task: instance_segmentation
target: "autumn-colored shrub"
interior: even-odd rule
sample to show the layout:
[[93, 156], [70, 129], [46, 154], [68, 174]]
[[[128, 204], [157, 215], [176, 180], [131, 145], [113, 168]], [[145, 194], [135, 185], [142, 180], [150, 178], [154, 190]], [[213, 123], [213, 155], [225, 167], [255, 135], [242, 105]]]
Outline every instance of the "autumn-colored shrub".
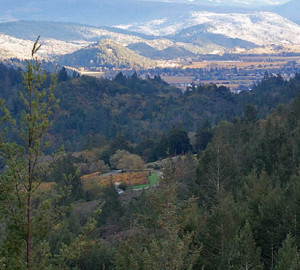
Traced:
[[131, 186], [139, 185], [148, 183], [148, 173], [149, 172], [146, 171], [142, 172], [127, 172], [109, 175], [102, 176], [98, 173], [94, 173], [82, 176], [81, 178], [83, 185], [84, 190], [88, 190], [93, 188], [96, 185], [101, 186], [105, 186], [109, 185], [112, 181], [114, 184], [118, 182], [118, 183], [122, 183]]

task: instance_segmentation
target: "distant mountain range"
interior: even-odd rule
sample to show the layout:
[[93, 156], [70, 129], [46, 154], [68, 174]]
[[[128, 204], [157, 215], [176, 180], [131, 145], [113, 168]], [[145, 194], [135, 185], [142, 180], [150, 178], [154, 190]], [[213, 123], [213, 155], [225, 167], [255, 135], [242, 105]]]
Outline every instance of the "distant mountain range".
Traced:
[[[188, 16], [179, 18], [166, 18], [159, 20], [153, 20], [145, 22], [141, 24], [119, 25], [120, 28], [146, 34], [157, 36], [166, 36], [173, 40], [178, 38], [182, 41], [199, 45], [197, 39], [214, 40], [214, 35], [221, 35], [226, 38], [237, 39], [230, 47], [239, 46], [238, 40], [243, 40], [258, 45], [266, 45], [275, 44], [279, 45], [290, 44], [300, 44], [300, 26], [274, 13], [266, 12], [258, 12], [245, 14], [237, 13], [222, 14], [209, 12], [191, 12]], [[241, 46], [249, 45], [244, 42]]]
[[[28, 58], [34, 41], [40, 34], [43, 45], [40, 54], [43, 58], [53, 60], [63, 65], [88, 67], [125, 68], [146, 68], [156, 66], [170, 66], [175, 59], [177, 64], [181, 60], [203, 54], [246, 53], [270, 53], [278, 51], [300, 52], [300, 25], [293, 22], [275, 13], [264, 11], [257, 12], [244, 10], [228, 7], [221, 12], [221, 7], [206, 6], [206, 11], [199, 5], [180, 3], [158, 3], [134, 0], [124, 1], [95, 1], [87, 0], [87, 4], [93, 4], [95, 8], [91, 13], [96, 12], [101, 7], [119, 10], [115, 15], [123, 8], [124, 16], [120, 16], [120, 20], [113, 20], [115, 27], [109, 26], [92, 26], [75, 23], [63, 22], [49, 22], [44, 20], [51, 17], [51, 7], [49, 6], [48, 14], [41, 21], [27, 20], [22, 20], [0, 23], [0, 58]], [[26, 2], [27, 12], [23, 11], [19, 18], [32, 19], [42, 19], [32, 14], [43, 15], [44, 9], [50, 5], [48, 0], [39, 1], [35, 4], [30, 0]], [[82, 17], [85, 13], [82, 0], [54, 0], [53, 5], [61, 5], [60, 12], [67, 12], [71, 18], [65, 20], [73, 20], [76, 13], [71, 11], [82, 8]], [[15, 9], [4, 5], [4, 9], [0, 10], [0, 16], [6, 10], [5, 16], [13, 20], [19, 11], [16, 4], [21, 0], [15, 0]], [[293, 1], [281, 6], [283, 12], [289, 13], [288, 10], [298, 5], [298, 1]], [[145, 14], [136, 12], [145, 7]], [[60, 13], [57, 13], [57, 21], [61, 20]], [[75, 22], [81, 22], [80, 15]], [[69, 9], [65, 9], [68, 3]], [[277, 7], [273, 7], [275, 12]]]
[[274, 12], [287, 18], [293, 21], [300, 21], [299, 4], [299, 0], [292, 0], [285, 4], [277, 5], [268, 5], [268, 3], [273, 2], [281, 3], [285, 1], [277, 1], [263, 0], [257, 1], [253, 0], [249, 1], [223, 0], [224, 1], [214, 0], [177, 1], [173, 0], [164, 1], [154, 0], [57, 0], [15, 0], [11, 1], [5, 0], [0, 0], [0, 22], [16, 20], [53, 21], [64, 22], [71, 22], [99, 26], [105, 25], [110, 26], [121, 24], [127, 24], [136, 22], [140, 23], [146, 21], [160, 19], [166, 17], [173, 17], [177, 18], [185, 15], [192, 11], [205, 11], [219, 13], [245, 13], [256, 11], [267, 11]]

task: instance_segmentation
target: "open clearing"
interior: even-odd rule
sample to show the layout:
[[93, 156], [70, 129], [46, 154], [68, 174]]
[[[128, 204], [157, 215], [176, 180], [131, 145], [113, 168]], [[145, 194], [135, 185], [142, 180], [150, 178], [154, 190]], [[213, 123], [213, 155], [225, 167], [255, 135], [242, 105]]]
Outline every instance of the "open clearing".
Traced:
[[149, 183], [148, 184], [140, 185], [133, 186], [133, 189], [140, 189], [147, 188], [157, 185], [159, 181], [159, 178], [157, 174], [156, 173], [152, 173], [148, 178]]
[[101, 176], [98, 172], [82, 176], [81, 179], [83, 186], [84, 190], [88, 190], [92, 189], [96, 186], [100, 187], [103, 186], [108, 186], [111, 182], [115, 185], [117, 183], [122, 183], [128, 185], [134, 189], [138, 189], [147, 188], [156, 185], [160, 179], [156, 173], [151, 173], [149, 176], [149, 171], [143, 171], [141, 172], [125, 172], [112, 175], [108, 176]]

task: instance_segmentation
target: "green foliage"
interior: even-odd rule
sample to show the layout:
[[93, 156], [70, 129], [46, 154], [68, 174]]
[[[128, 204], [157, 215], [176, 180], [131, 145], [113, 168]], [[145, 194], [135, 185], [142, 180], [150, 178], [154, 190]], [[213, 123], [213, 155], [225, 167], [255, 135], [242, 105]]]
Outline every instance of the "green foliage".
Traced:
[[[204, 128], [205, 122], [209, 122], [211, 126], [218, 124], [221, 120], [230, 120], [234, 117], [244, 115], [243, 121], [252, 123], [255, 119], [264, 117], [281, 102], [286, 103], [296, 96], [300, 86], [298, 77], [276, 85], [277, 77], [270, 77], [256, 86], [251, 93], [243, 93], [239, 95], [233, 95], [227, 88], [214, 85], [205, 85], [195, 86], [182, 93], [177, 89], [169, 86], [158, 76], [144, 80], [134, 76], [127, 77], [120, 72], [114, 80], [100, 79], [84, 76], [62, 81], [58, 84], [56, 95], [61, 101], [60, 109], [56, 112], [54, 126], [50, 131], [52, 135], [52, 144], [53, 150], [63, 143], [67, 150], [75, 151], [97, 147], [96, 137], [115, 138], [120, 132], [128, 140], [138, 143], [145, 138], [158, 139], [164, 132], [168, 133], [173, 127], [181, 126], [186, 131], [194, 131], [204, 129], [199, 138], [197, 149], [203, 149], [210, 140], [210, 132]], [[6, 89], [0, 92], [1, 96], [7, 98], [8, 107], [13, 111], [15, 115], [20, 115], [22, 104], [17, 101], [15, 93], [20, 74], [15, 71], [3, 68], [3, 76], [9, 77], [5, 84]], [[152, 160], [156, 158], [153, 149], [149, 145], [144, 149], [138, 151], [145, 151], [145, 157]], [[161, 151], [159, 158], [165, 154], [165, 149], [158, 147], [156, 152]], [[123, 148], [115, 148], [108, 154], [112, 155], [117, 150]], [[109, 158], [104, 161], [108, 163]]]
[[124, 210], [119, 197], [118, 193], [113, 184], [112, 182], [111, 184], [103, 189], [102, 194], [102, 200], [104, 204], [102, 208], [102, 210], [101, 214], [97, 219], [98, 225], [109, 224], [113, 224], [112, 228], [106, 228], [108, 229], [112, 229], [113, 231], [117, 231], [120, 229], [121, 225], [121, 221], [123, 216]]
[[118, 251], [116, 261], [116, 269], [168, 269], [172, 270], [179, 269], [192, 269], [199, 255], [201, 248], [193, 246], [193, 235], [185, 232], [180, 228], [179, 215], [182, 210], [177, 204], [176, 184], [174, 181], [174, 169], [172, 164], [169, 162], [165, 165], [164, 176], [160, 183], [157, 196], [157, 203], [151, 207], [157, 207], [158, 216], [155, 223], [153, 229], [138, 225], [127, 240], [120, 240], [120, 248]]
[[200, 186], [200, 190], [199, 194], [203, 202], [207, 202], [209, 206], [217, 193], [223, 190], [228, 190], [233, 188], [237, 178], [238, 170], [233, 151], [230, 145], [226, 141], [226, 137], [224, 133], [224, 128], [219, 128], [215, 131], [215, 135], [212, 143], [208, 145], [205, 151], [203, 151], [201, 156], [199, 160], [197, 171], [197, 182]]
[[197, 190], [198, 186], [196, 183], [196, 165], [197, 161], [193, 154], [190, 151], [187, 155], [183, 156], [179, 156], [175, 164], [175, 174], [174, 176], [178, 184], [178, 198], [183, 199], [187, 199], [197, 195], [198, 194], [196, 190]]
[[182, 129], [178, 128], [174, 128], [169, 132], [168, 137], [168, 149], [170, 154], [172, 155], [176, 155], [186, 153], [192, 149], [191, 145], [189, 141], [188, 135], [186, 131]]
[[70, 155], [66, 155], [58, 160], [56, 163], [47, 180], [51, 182], [56, 182], [60, 188], [61, 187], [68, 186], [70, 189], [70, 194], [65, 194], [68, 195], [65, 199], [65, 201], [75, 201], [83, 198], [84, 194], [82, 184], [79, 176], [79, 172], [78, 167], [75, 166], [76, 162], [78, 162], [78, 159]]
[[63, 68], [58, 72], [58, 77], [57, 75], [58, 82], [68, 81], [67, 80], [69, 79], [66, 68], [65, 67], [61, 67]]
[[202, 266], [206, 269], [226, 269], [228, 266], [228, 257], [233, 243], [232, 242], [234, 238], [237, 233], [242, 221], [242, 213], [240, 212], [239, 205], [233, 201], [233, 197], [221, 191], [219, 191], [217, 195], [217, 200], [214, 206], [211, 207], [209, 216], [208, 216], [206, 221], [206, 225], [203, 231], [199, 232], [200, 233], [199, 237], [203, 242], [203, 251], [201, 254], [200, 262]]
[[111, 167], [115, 169], [118, 168], [118, 165], [124, 156], [126, 159], [126, 155], [127, 156], [131, 154], [127, 151], [125, 150], [117, 150], [114, 155], [112, 155], [110, 159], [110, 163]]
[[[142, 189], [146, 188], [153, 187], [159, 184], [159, 178], [157, 174], [156, 173], [152, 173], [148, 178], [149, 183], [147, 184], [136, 185], [131, 188], [136, 189]], [[121, 188], [122, 189], [120, 184], [119, 188]]]
[[94, 243], [90, 243], [80, 252], [79, 257], [75, 258], [73, 265], [85, 270], [101, 270], [105, 269], [110, 270], [115, 269], [113, 265], [114, 257], [115, 257], [115, 253], [113, 248], [103, 241], [97, 241]]
[[253, 269], [262, 270], [263, 266], [260, 260], [260, 250], [261, 249], [257, 248], [255, 240], [254, 240], [249, 222], [246, 219], [246, 223], [235, 236], [229, 252], [228, 259], [228, 269]]
[[52, 266], [56, 269], [73, 269], [74, 265], [76, 265], [76, 261], [80, 259], [83, 255], [85, 250], [86, 251], [92, 246], [88, 239], [87, 235], [95, 229], [97, 223], [96, 218], [101, 214], [102, 210], [102, 204], [100, 204], [94, 212], [92, 216], [88, 218], [87, 222], [84, 225], [82, 230], [78, 236], [73, 238], [68, 244], [62, 243], [58, 254], [55, 254], [54, 259], [52, 262]]
[[[3, 100], [0, 101], [2, 113], [0, 122], [2, 126], [0, 137], [0, 154], [6, 167], [1, 173], [1, 180], [0, 185], [1, 221], [4, 225], [5, 236], [1, 240], [1, 251], [10, 269], [37, 269], [45, 264], [48, 254], [48, 247], [45, 241], [51, 228], [56, 222], [60, 214], [55, 212], [61, 199], [60, 194], [54, 194], [52, 187], [43, 191], [41, 187], [46, 178], [48, 172], [52, 167], [54, 162], [61, 154], [53, 155], [49, 161], [43, 161], [42, 158], [50, 143], [46, 138], [48, 129], [51, 124], [51, 116], [57, 103], [54, 97], [54, 90], [56, 83], [56, 74], [51, 77], [52, 83], [47, 90], [43, 86], [47, 78], [46, 73], [42, 71], [40, 63], [36, 60], [34, 64], [27, 60], [26, 72], [23, 73], [24, 89], [19, 93], [24, 108], [21, 114], [21, 118], [13, 119]], [[37, 38], [32, 51], [32, 58], [40, 46]], [[7, 133], [15, 135], [16, 141], [11, 141]]]
[[138, 155], [134, 154], [130, 154], [126, 156], [124, 156], [122, 157], [119, 162], [117, 166], [118, 169], [126, 170], [131, 171], [142, 171], [144, 168], [144, 162]]
[[207, 146], [208, 143], [211, 142], [212, 136], [213, 136], [212, 131], [209, 127], [205, 127], [207, 128], [203, 128], [197, 132], [195, 136], [196, 136], [196, 141], [194, 146], [195, 150], [199, 151], [200, 150], [204, 150]]
[[[33, 247], [31, 259], [32, 269], [261, 269], [299, 269], [298, 247], [300, 243], [300, 179], [299, 175], [300, 147], [300, 95], [288, 105], [281, 104], [262, 120], [278, 102], [287, 102], [299, 92], [299, 75], [287, 82], [278, 76], [268, 76], [249, 94], [232, 95], [227, 88], [214, 85], [193, 86], [183, 94], [165, 84], [159, 76], [145, 80], [139, 79], [136, 73], [129, 77], [119, 74], [113, 80], [79, 77], [59, 83], [58, 96], [62, 99], [61, 109], [47, 111], [47, 100], [53, 100], [52, 94], [47, 95], [49, 76], [39, 72], [39, 66], [29, 63], [22, 100], [15, 103], [16, 87], [11, 81], [18, 80], [18, 71], [9, 71], [0, 65], [0, 84], [12, 89], [12, 98], [8, 90], [2, 91], [1, 95], [8, 97], [7, 108], [2, 100], [0, 211], [1, 224], [0, 239], [0, 269], [26, 269], [26, 247], [29, 235], [26, 215], [30, 197]], [[119, 195], [113, 184], [105, 188], [91, 189], [89, 194], [84, 194], [77, 167], [81, 167], [81, 172], [105, 171], [108, 167], [132, 169], [132, 164], [136, 163], [137, 154], [149, 161], [172, 155], [172, 161], [162, 162], [165, 168], [157, 186], [147, 190], [139, 191], [127, 188], [123, 194]], [[49, 140], [59, 145], [66, 141], [68, 149], [86, 150], [59, 159], [56, 169], [51, 164], [57, 158], [45, 156], [49, 144]], [[195, 136], [194, 150], [198, 151], [198, 157], [188, 152], [192, 150], [187, 131], [192, 131]], [[29, 89], [37, 86], [43, 90], [32, 92], [33, 102], [28, 108]], [[45, 136], [53, 118], [55, 122], [48, 138], [39, 135]], [[28, 167], [31, 162], [36, 168], [29, 178]], [[29, 132], [36, 142], [32, 145], [27, 141]], [[27, 110], [31, 107], [36, 111], [31, 114]], [[235, 117], [232, 121], [219, 121]], [[1, 72], [6, 79], [5, 84]]]
[[293, 237], [289, 234], [288, 234], [283, 242], [282, 247], [279, 248], [277, 257], [276, 262], [275, 270], [282, 270], [286, 269], [293, 270], [299, 269], [299, 255], [297, 246], [295, 245], [295, 241]]

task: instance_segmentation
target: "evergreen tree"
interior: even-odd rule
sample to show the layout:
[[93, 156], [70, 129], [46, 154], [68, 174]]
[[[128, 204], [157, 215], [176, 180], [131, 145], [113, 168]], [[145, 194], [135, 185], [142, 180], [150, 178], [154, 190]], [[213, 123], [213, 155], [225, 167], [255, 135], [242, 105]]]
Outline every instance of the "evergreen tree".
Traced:
[[[53, 162], [43, 162], [42, 157], [49, 144], [46, 138], [47, 130], [51, 124], [51, 116], [56, 105], [54, 90], [56, 82], [56, 75], [52, 75], [52, 83], [49, 89], [42, 89], [47, 76], [41, 69], [40, 63], [36, 60], [34, 65], [29, 60], [23, 76], [24, 89], [20, 94], [23, 105], [22, 119], [13, 119], [5, 105], [3, 100], [0, 101], [2, 112], [1, 122], [2, 126], [0, 137], [0, 154], [6, 166], [0, 176], [0, 223], [4, 225], [4, 236], [0, 240], [0, 252], [6, 260], [7, 269], [41, 269], [48, 257], [49, 250], [46, 238], [57, 217], [55, 210], [59, 198], [58, 194], [54, 195], [51, 187], [45, 190], [41, 188], [48, 172], [52, 166]], [[37, 39], [32, 50], [32, 59], [40, 46]], [[7, 131], [14, 135], [15, 141], [11, 141], [6, 132]], [[55, 161], [58, 155], [50, 160]]]
[[232, 150], [228, 142], [224, 138], [224, 134], [223, 130], [219, 129], [215, 134], [214, 138], [212, 143], [210, 143], [202, 154], [200, 158], [197, 170], [197, 183], [199, 184], [198, 193], [200, 195], [201, 203], [207, 203], [209, 206], [214, 201], [215, 195], [219, 192], [223, 190], [227, 190], [233, 187], [238, 171], [236, 164], [235, 158]]
[[62, 67], [62, 68], [58, 73], [57, 79], [58, 77], [58, 82], [68, 81], [67, 80], [69, 79], [66, 68], [64, 67]]
[[284, 240], [281, 248], [279, 248], [278, 253], [276, 260], [275, 270], [295, 270], [299, 269], [300, 265], [300, 262], [298, 250], [297, 246], [295, 244], [295, 239], [290, 235], [292, 234], [287, 234], [286, 239]]
[[169, 151], [171, 155], [177, 155], [188, 152], [189, 151], [193, 148], [192, 147], [189, 141], [188, 135], [186, 131], [180, 128], [174, 128], [169, 132], [168, 137], [168, 143]]
[[228, 265], [228, 256], [234, 238], [237, 233], [243, 219], [241, 210], [238, 204], [234, 202], [233, 197], [223, 191], [219, 191], [216, 196], [216, 200], [215, 205], [211, 207], [206, 221], [206, 225], [204, 231], [200, 231], [198, 236], [203, 245], [203, 250], [201, 254], [200, 263], [205, 269], [227, 269]]
[[284, 237], [290, 228], [289, 220], [285, 220], [288, 206], [285, 201], [283, 189], [273, 185], [272, 181], [268, 175], [264, 172], [258, 176], [254, 173], [246, 178], [245, 182], [245, 186], [243, 190], [243, 194], [240, 198], [243, 202], [240, 204], [244, 205], [244, 212], [246, 212], [253, 232], [253, 236], [258, 246], [261, 247], [262, 260], [265, 266], [272, 269], [274, 267], [275, 257], [277, 251]]
[[252, 231], [250, 225], [247, 220], [246, 223], [235, 236], [228, 255], [228, 269], [243, 270], [241, 269], [249, 270], [251, 269], [262, 270], [263, 266], [260, 260], [260, 249], [256, 247], [256, 244], [253, 238]]

